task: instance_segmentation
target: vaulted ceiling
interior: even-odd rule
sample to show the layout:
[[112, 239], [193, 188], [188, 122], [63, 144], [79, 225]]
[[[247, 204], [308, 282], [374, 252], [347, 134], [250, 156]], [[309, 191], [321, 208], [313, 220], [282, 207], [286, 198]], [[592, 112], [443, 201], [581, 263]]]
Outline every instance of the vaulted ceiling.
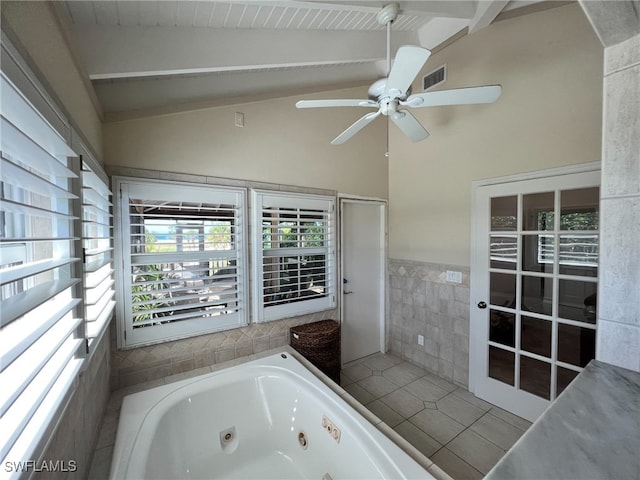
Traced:
[[[243, 0], [115, 1], [75, 1], [53, 2], [59, 16], [68, 29], [70, 42], [94, 87], [103, 110], [107, 116], [140, 114], [197, 103], [231, 103], [238, 98], [273, 96], [289, 92], [308, 92], [364, 84], [386, 76], [386, 27], [377, 21], [376, 15], [388, 1]], [[470, 34], [488, 25], [501, 13], [536, 3], [540, 0], [416, 0], [399, 2], [400, 14], [391, 26], [391, 53], [405, 43], [432, 49], [463, 33]]]

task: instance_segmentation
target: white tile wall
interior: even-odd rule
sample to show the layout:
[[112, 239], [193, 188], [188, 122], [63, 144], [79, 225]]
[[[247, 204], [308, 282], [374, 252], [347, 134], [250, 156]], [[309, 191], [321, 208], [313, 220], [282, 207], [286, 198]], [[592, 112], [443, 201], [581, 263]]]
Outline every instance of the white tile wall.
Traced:
[[606, 320], [620, 322], [640, 326], [640, 195], [635, 197], [623, 198], [603, 198], [601, 202], [602, 231], [601, 238], [601, 252], [600, 293], [599, 318]]
[[[599, 297], [599, 311], [596, 358], [605, 362], [640, 372], [640, 34], [640, 23], [636, 15], [635, 34], [626, 40], [605, 49], [604, 106], [601, 212], [601, 247]], [[591, 20], [597, 30], [615, 29], [615, 25], [606, 23], [596, 15]], [[628, 5], [632, 2], [619, 2]]]
[[600, 318], [598, 328], [596, 358], [601, 361], [632, 370], [640, 372], [640, 327], [601, 319]]

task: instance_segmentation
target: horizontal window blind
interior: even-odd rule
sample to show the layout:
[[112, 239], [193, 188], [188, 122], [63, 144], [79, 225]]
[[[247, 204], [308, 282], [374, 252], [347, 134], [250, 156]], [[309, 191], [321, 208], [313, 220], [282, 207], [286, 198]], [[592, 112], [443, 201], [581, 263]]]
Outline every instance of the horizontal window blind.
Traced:
[[112, 317], [115, 304], [112, 234], [111, 192], [109, 188], [84, 160], [82, 166], [82, 193], [83, 227], [84, 285], [84, 294], [86, 333], [90, 351]]
[[66, 142], [2, 73], [1, 126], [0, 237], [0, 396], [0, 457], [4, 461], [23, 461], [29, 459], [75, 379], [82, 365], [84, 352], [84, 331], [78, 310], [82, 301], [76, 286], [79, 282], [77, 274], [80, 259], [73, 245], [79, 232], [74, 232], [73, 200], [78, 197], [71, 191], [72, 180], [78, 176], [70, 158], [76, 156]]
[[258, 304], [255, 314], [257, 321], [268, 321], [304, 313], [329, 309], [335, 307], [335, 253], [334, 200], [330, 197], [254, 192], [255, 220], [260, 237], [256, 241], [256, 284]]
[[244, 191], [195, 186], [153, 185], [147, 182], [143, 184], [129, 183], [120, 184], [121, 195], [119, 212], [122, 229], [121, 237], [125, 284], [122, 296], [126, 305], [126, 345], [153, 342], [237, 327], [247, 323], [245, 292], [245, 234]]

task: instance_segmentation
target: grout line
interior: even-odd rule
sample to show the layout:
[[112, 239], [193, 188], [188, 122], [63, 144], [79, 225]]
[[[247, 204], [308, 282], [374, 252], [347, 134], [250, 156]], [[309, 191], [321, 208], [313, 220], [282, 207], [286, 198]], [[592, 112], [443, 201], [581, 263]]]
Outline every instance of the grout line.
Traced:
[[[481, 437], [485, 440], [494, 445], [507, 453], [508, 449], [506, 450], [501, 446], [497, 444], [493, 441], [483, 435], [479, 432], [474, 430], [470, 430], [474, 433]], [[485, 416], [489, 414], [489, 412], [487, 412], [484, 414], [478, 419], [469, 426], [468, 429], [471, 429], [472, 426]], [[500, 419], [499, 418], [494, 416], [496, 418]], [[504, 422], [507, 423], [509, 422]]]
[[[502, 410], [504, 410], [499, 407], [494, 405], [487, 413], [491, 413], [493, 414], [492, 415], [505, 422], [517, 429], [523, 431], [523, 433], [525, 432], [531, 427], [532, 423], [530, 421], [528, 427], [524, 429], [523, 429], [519, 426], [506, 419], [499, 416], [494, 413], [492, 413], [494, 409], [495, 408]], [[504, 409], [505, 412], [515, 416], [518, 418], [522, 418], [505, 410]], [[522, 419], [526, 421], [528, 420], [524, 419]]]
[[[482, 473], [482, 472], [465, 460], [450, 449], [448, 449], [445, 444], [437, 453], [444, 448], [446, 448], [449, 453], [455, 457], [460, 461], [472, 469], [476, 471], [483, 477], [486, 475]], [[444, 471], [444, 467], [439, 467], [442, 468]]]

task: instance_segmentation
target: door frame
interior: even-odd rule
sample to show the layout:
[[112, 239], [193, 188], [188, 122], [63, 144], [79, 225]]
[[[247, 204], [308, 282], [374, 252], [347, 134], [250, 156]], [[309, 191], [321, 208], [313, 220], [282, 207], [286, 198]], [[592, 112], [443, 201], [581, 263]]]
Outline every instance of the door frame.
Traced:
[[484, 370], [480, 363], [476, 361], [486, 346], [480, 342], [484, 337], [483, 327], [479, 322], [475, 322], [473, 313], [477, 303], [486, 299], [485, 286], [477, 281], [478, 272], [482, 270], [484, 259], [480, 257], [479, 250], [476, 246], [483, 240], [479, 238], [480, 222], [486, 222], [488, 219], [480, 218], [477, 214], [479, 207], [477, 203], [478, 190], [483, 187], [514, 183], [522, 181], [537, 180], [553, 177], [560, 177], [564, 175], [601, 172], [601, 161], [574, 165], [548, 169], [476, 181], [472, 181], [471, 230], [470, 276], [471, 280], [469, 305], [470, 311], [469, 319], [470, 323], [469, 336], [469, 392], [477, 392], [481, 374]]
[[[387, 341], [388, 337], [387, 332], [388, 302], [387, 298], [388, 294], [387, 278], [388, 270], [388, 200], [372, 197], [367, 197], [338, 194], [338, 216], [339, 234], [338, 257], [339, 257], [338, 268], [337, 288], [338, 292], [337, 298], [339, 307], [340, 321], [344, 323], [344, 302], [343, 273], [344, 269], [343, 246], [344, 245], [343, 212], [344, 204], [349, 203], [371, 204], [380, 206], [381, 223], [380, 239], [383, 246], [381, 253], [382, 274], [380, 278], [379, 288], [381, 293], [379, 307], [379, 316], [378, 323], [380, 331], [380, 340], [379, 351], [385, 354], [388, 349]], [[342, 336], [341, 343], [344, 343], [344, 336]], [[345, 365], [341, 359], [341, 366]]]

